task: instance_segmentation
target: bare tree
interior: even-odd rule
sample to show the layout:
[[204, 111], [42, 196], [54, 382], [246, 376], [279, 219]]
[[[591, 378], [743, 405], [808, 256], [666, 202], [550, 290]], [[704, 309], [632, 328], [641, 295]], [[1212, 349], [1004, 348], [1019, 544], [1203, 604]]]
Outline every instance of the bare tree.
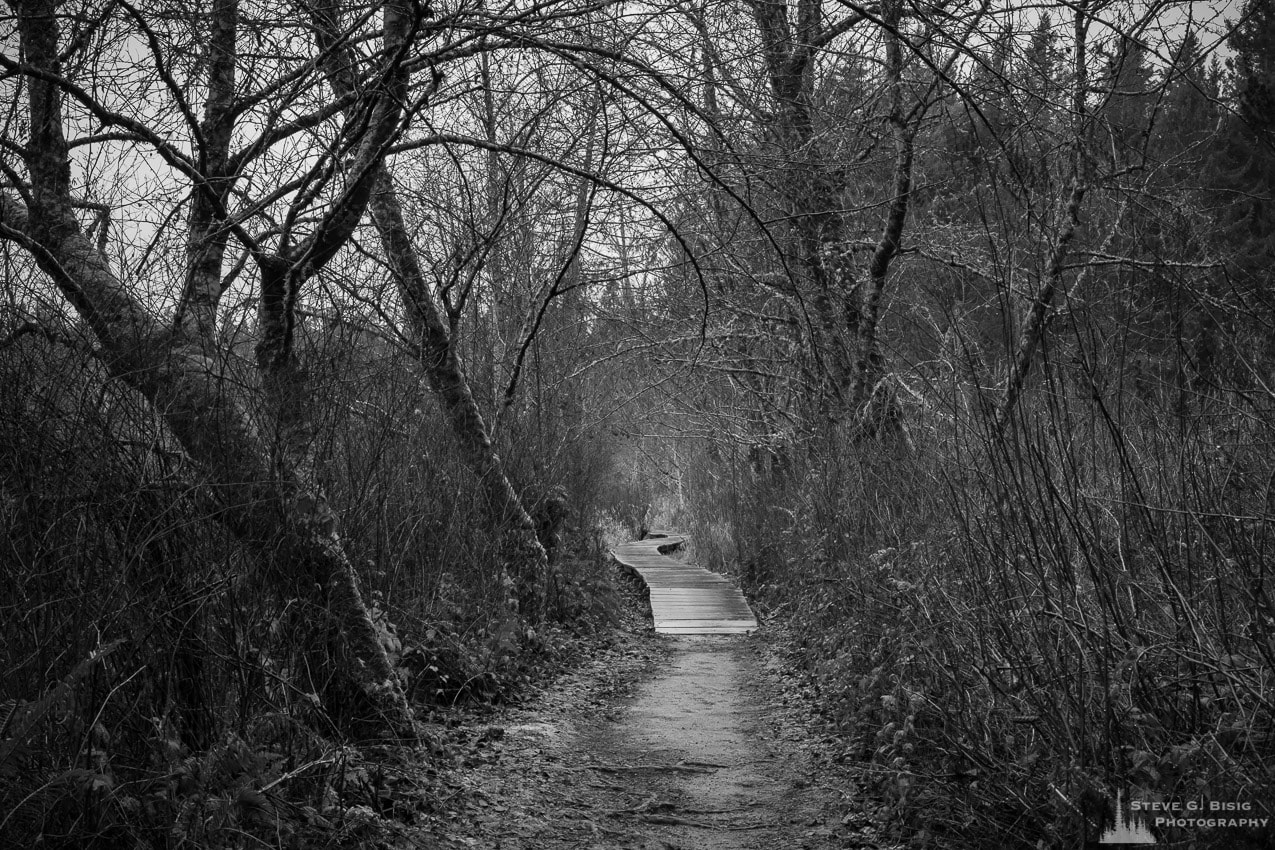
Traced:
[[[0, 206], [0, 234], [24, 248], [92, 330], [108, 371], [147, 398], [190, 456], [206, 471], [217, 516], [260, 555], [276, 551], [286, 565], [285, 577], [303, 588], [315, 587], [349, 656], [338, 669], [371, 704], [385, 728], [412, 735], [412, 716], [361, 595], [356, 573], [345, 553], [336, 519], [316, 479], [305, 379], [293, 348], [300, 291], [348, 241], [370, 199], [378, 167], [407, 115], [408, 49], [421, 22], [420, 8], [408, 3], [387, 3], [375, 35], [380, 47], [366, 70], [360, 92], [350, 96], [348, 121], [333, 126], [334, 108], [322, 106], [287, 120], [312, 61], [321, 67], [334, 59], [330, 51], [246, 81], [237, 79], [242, 21], [236, 0], [216, 0], [207, 16], [206, 80], [175, 78], [176, 59], [144, 16], [124, 4], [121, 23], [103, 8], [97, 26], [134, 25], [193, 150], [188, 154], [141, 118], [146, 109], [136, 103], [122, 109], [66, 73], [80, 64], [93, 32], [77, 29], [65, 40], [59, 3], [14, 2], [21, 57], [0, 60], [26, 86], [28, 139], [20, 149], [25, 173], [6, 168], [11, 185]], [[83, 147], [118, 142], [145, 147], [189, 183], [192, 195], [185, 268], [171, 321], [147, 307], [145, 293], [115, 270], [101, 244], [95, 244], [79, 223], [73, 152]], [[228, 283], [222, 273], [231, 236], [257, 265], [260, 290], [257, 362], [271, 413], [266, 431], [218, 360], [215, 317]], [[299, 178], [251, 201], [238, 213], [227, 204], [244, 174], [272, 146], [312, 127], [330, 128], [329, 149], [317, 152]], [[249, 221], [281, 198], [288, 198], [282, 220], [258, 234]], [[237, 118], [254, 110], [256, 136], [232, 153]], [[199, 85], [205, 92], [202, 118], [197, 118], [188, 95]], [[345, 39], [370, 27], [366, 18]]]

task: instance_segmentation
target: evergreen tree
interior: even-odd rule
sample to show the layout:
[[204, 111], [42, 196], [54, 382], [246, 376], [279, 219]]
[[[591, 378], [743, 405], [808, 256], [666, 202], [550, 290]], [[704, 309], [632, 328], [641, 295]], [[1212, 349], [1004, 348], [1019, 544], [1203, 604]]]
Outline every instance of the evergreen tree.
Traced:
[[1100, 83], [1108, 90], [1099, 110], [1102, 122], [1107, 131], [1109, 143], [1103, 145], [1113, 158], [1112, 166], [1116, 168], [1140, 163], [1144, 157], [1150, 129], [1151, 111], [1156, 99], [1152, 89], [1152, 71], [1147, 62], [1147, 51], [1144, 44], [1121, 36], [1108, 60]]
[[1019, 131], [1016, 135], [1012, 149], [1016, 173], [1022, 176], [1035, 189], [1049, 192], [1048, 152], [1056, 146], [1059, 135], [1065, 132], [1065, 118], [1068, 109], [1064, 84], [1064, 50], [1059, 45], [1051, 14], [1043, 13], [1030, 37], [1020, 61], [1015, 69], [1015, 88], [1017, 99], [1017, 124]]
[[977, 64], [968, 82], [962, 86], [961, 95], [951, 100], [943, 147], [948, 156], [938, 164], [953, 191], [960, 192], [989, 178], [989, 171], [996, 172], [1004, 162], [1005, 153], [1012, 148], [1014, 131], [1022, 112], [1017, 106], [1015, 88], [1018, 81], [1011, 79], [1013, 72], [1011, 65], [1014, 33], [1011, 27], [1007, 27], [998, 34], [993, 42], [975, 53]]
[[1211, 70], [1205, 68], [1201, 53], [1200, 41], [1194, 32], [1188, 32], [1173, 54], [1173, 64], [1166, 72], [1166, 91], [1152, 140], [1157, 160], [1168, 165], [1177, 177], [1198, 181], [1201, 167], [1209, 156], [1210, 148], [1204, 143], [1216, 133], [1219, 115], [1217, 106], [1220, 97], [1218, 71], [1216, 66]]
[[1275, 0], [1248, 0], [1243, 10], [1241, 22], [1229, 39], [1229, 45], [1235, 53], [1233, 64], [1237, 99], [1240, 115], [1255, 133], [1268, 133], [1275, 129]]
[[1231, 249], [1230, 255], [1238, 270], [1263, 293], [1270, 288], [1275, 250], [1275, 113], [1275, 9], [1275, 0], [1249, 0], [1243, 10], [1241, 22], [1228, 42], [1235, 55], [1230, 63], [1236, 109], [1226, 123], [1214, 179], [1224, 201], [1219, 222]]
[[1053, 104], [1060, 90], [1058, 85], [1063, 56], [1058, 44], [1051, 15], [1047, 12], [1042, 14], [1030, 38], [1023, 57], [1022, 70], [1024, 89], [1028, 96], [1044, 104]]

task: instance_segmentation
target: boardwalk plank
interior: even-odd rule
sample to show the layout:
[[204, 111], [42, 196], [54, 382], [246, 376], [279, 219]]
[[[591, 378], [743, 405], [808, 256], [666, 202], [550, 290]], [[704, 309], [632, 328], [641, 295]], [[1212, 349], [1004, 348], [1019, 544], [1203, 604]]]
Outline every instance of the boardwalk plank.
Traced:
[[620, 564], [638, 574], [647, 583], [656, 632], [670, 634], [740, 634], [755, 630], [758, 624], [742, 593], [726, 578], [696, 565], [678, 562], [664, 555], [660, 550], [674, 548], [684, 540], [683, 536], [657, 532], [647, 539], [618, 545], [612, 550], [612, 554]]

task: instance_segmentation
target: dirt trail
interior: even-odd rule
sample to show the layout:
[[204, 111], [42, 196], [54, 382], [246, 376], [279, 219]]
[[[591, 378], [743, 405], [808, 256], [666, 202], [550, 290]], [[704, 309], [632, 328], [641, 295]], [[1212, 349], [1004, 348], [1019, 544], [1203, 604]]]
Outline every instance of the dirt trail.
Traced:
[[813, 732], [804, 705], [786, 690], [774, 652], [758, 636], [659, 636], [650, 633], [619, 636], [613, 648], [521, 710], [511, 711], [475, 735], [474, 764], [459, 797], [478, 800], [473, 809], [455, 812], [450, 845], [510, 850], [656, 850], [752, 850], [758, 848], [880, 847], [866, 828], [853, 829], [863, 819], [851, 813], [862, 805], [848, 771], [830, 764], [823, 749], [830, 743]]
[[625, 765], [658, 765], [651, 769], [626, 770], [616, 774], [617, 796], [643, 802], [629, 806], [638, 822], [657, 829], [644, 830], [667, 845], [706, 848], [774, 847], [776, 837], [790, 839], [824, 823], [825, 818], [805, 810], [802, 798], [776, 809], [775, 802], [810, 796], [808, 781], [799, 775], [797, 760], [775, 744], [775, 729], [767, 729], [768, 711], [753, 687], [760, 677], [756, 657], [742, 649], [740, 638], [724, 637], [679, 637], [667, 670], [642, 684], [619, 723], [605, 725], [580, 739], [581, 750], [593, 757]]

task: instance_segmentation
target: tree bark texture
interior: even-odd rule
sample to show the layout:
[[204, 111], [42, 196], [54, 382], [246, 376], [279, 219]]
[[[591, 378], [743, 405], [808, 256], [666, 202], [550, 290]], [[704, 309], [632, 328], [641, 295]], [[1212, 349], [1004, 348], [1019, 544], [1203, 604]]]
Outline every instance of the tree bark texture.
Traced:
[[858, 417], [860, 430], [872, 434], [895, 417], [896, 403], [893, 394], [877, 386], [885, 371], [878, 338], [880, 304], [890, 266], [898, 254], [909, 211], [916, 127], [907, 118], [903, 96], [903, 79], [904, 59], [899, 29], [901, 18], [899, 3], [893, 2], [888, 5], [884, 21], [885, 54], [889, 104], [888, 122], [895, 149], [890, 198], [880, 237], [873, 253], [868, 270], [869, 280], [860, 315], [855, 382], [852, 403]]
[[195, 188], [192, 194], [187, 237], [187, 276], [174, 322], [175, 332], [198, 339], [205, 352], [211, 354], [215, 348], [217, 312], [224, 289], [222, 275], [229, 234], [223, 224], [226, 202], [234, 181], [229, 164], [234, 123], [234, 94], [236, 79], [238, 20], [238, 0], [213, 0], [207, 56], [208, 70], [208, 93], [200, 126], [202, 141], [199, 166], [206, 181], [204, 186]]

